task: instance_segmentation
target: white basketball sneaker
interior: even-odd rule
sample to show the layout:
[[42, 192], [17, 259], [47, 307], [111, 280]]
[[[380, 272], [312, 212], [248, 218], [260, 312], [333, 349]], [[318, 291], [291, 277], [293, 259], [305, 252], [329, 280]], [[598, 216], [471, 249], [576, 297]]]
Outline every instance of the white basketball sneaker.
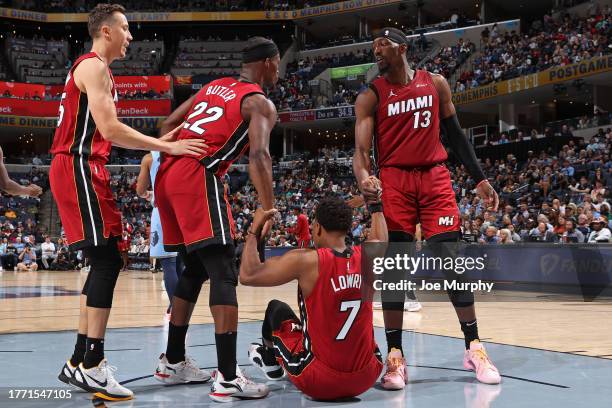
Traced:
[[[276, 381], [285, 378], [285, 372], [283, 368], [277, 363], [274, 358], [274, 364], [267, 364], [264, 357], [265, 349], [262, 344], [252, 343], [249, 349], [248, 353], [248, 357], [253, 365], [261, 370], [268, 380]], [[272, 361], [267, 361], [269, 363]]]
[[422, 308], [422, 307], [421, 303], [417, 300], [413, 301], [405, 301], [404, 304], [404, 311], [413, 312], [419, 312]]
[[158, 365], [154, 374], [154, 378], [163, 383], [168, 384], [199, 383], [205, 383], [211, 379], [211, 375], [206, 371], [199, 368], [194, 360], [187, 356], [186, 356], [185, 360], [171, 365], [166, 358], [165, 354], [161, 354]]
[[70, 384], [70, 379], [73, 378], [75, 372], [77, 368], [77, 367], [71, 365], [70, 359], [67, 360], [67, 361], [62, 368], [62, 369], [58, 377], [59, 380], [67, 384]]
[[117, 370], [115, 367], [108, 365], [107, 359], [103, 359], [98, 366], [87, 369], [85, 369], [82, 363], [78, 366], [70, 383], [90, 392], [94, 393], [95, 396], [105, 400], [114, 401], [118, 401], [129, 400], [133, 398], [133, 392], [119, 384], [114, 377], [113, 373]]
[[258, 399], [266, 397], [269, 392], [269, 388], [264, 384], [259, 384], [252, 381], [244, 376], [239, 367], [236, 367], [236, 378], [231, 381], [225, 381], [221, 372], [217, 370], [214, 375], [214, 379], [209, 396], [213, 401], [220, 402], [230, 402], [245, 399]]

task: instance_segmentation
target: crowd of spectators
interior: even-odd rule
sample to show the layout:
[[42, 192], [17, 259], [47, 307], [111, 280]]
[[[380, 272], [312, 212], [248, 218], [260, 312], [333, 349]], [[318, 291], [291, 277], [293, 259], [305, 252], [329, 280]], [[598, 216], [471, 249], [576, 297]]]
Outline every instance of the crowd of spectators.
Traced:
[[[296, 1], [246, 0], [130, 0], [125, 0], [120, 3], [128, 10], [155, 12], [177, 11], [231, 11], [275, 10], [282, 11], [313, 7], [319, 5], [336, 2], [336, 0], [300, 0]], [[98, 4], [98, 0], [54, 0], [46, 2], [40, 2], [32, 0], [13, 0], [11, 6], [15, 8], [44, 12], [64, 12], [84, 13], [88, 12]]]
[[142, 90], [140, 89], [132, 91], [124, 90], [118, 90], [118, 95], [119, 99], [145, 100], [146, 99], [169, 99], [173, 96], [168, 92], [162, 90], [159, 92], [152, 88], [146, 90]]
[[[528, 152], [528, 159], [521, 163], [512, 154], [503, 160], [484, 159], [483, 166], [486, 175], [500, 195], [500, 206], [497, 212], [488, 211], [474, 192], [475, 184], [462, 166], [449, 164], [453, 187], [459, 204], [464, 241], [486, 244], [524, 242], [581, 243], [610, 242], [612, 225], [610, 197], [612, 189], [612, 129], [600, 129], [589, 142], [571, 141], [559, 151]], [[334, 158], [340, 150], [332, 148], [294, 162], [292, 166], [278, 167], [274, 179], [276, 205], [280, 213], [267, 246], [294, 246], [297, 238], [289, 232], [296, 218], [292, 210], [297, 205], [312, 219], [317, 200], [326, 194], [337, 193], [347, 200], [358, 194], [349, 162]], [[231, 196], [232, 208], [240, 238], [246, 233], [244, 227], [255, 206], [253, 187], [247, 183]], [[361, 208], [354, 211], [354, 222], [349, 234], [356, 243], [368, 237], [367, 212]]]
[[[2, 194], [0, 198], [0, 268], [6, 270], [35, 271], [38, 267], [37, 259], [41, 258], [41, 244], [45, 241], [47, 232], [45, 228], [38, 225], [39, 199], [35, 198], [10, 196]], [[32, 183], [39, 185], [44, 189], [48, 188], [48, 175], [44, 172], [34, 168], [28, 173], [15, 173], [10, 176], [19, 183], [25, 185]], [[50, 257], [45, 257], [44, 261], [47, 267]]]
[[446, 78], [450, 78], [457, 68], [463, 64], [476, 48], [475, 44], [472, 43], [461, 38], [454, 46], [442, 47], [438, 53], [424, 64], [422, 68], [430, 72], [442, 75]]
[[[320, 84], [310, 81], [328, 68], [350, 66], [374, 62], [373, 50], [370, 48], [355, 51], [329, 54], [312, 57], [300, 58], [287, 65], [287, 73], [284, 78], [280, 80], [275, 89], [271, 90], [270, 96], [277, 106], [279, 111], [293, 111], [318, 108], [353, 105], [358, 94], [367, 87], [362, 76], [361, 81], [332, 81], [331, 91], [321, 90], [315, 93], [315, 88]], [[444, 68], [446, 73], [458, 66], [474, 47], [470, 44], [464, 44], [461, 39], [459, 45], [455, 47], [450, 47], [447, 53], [444, 48], [436, 58], [431, 59], [426, 69], [438, 73], [443, 73], [441, 69], [443, 62], [449, 63]], [[411, 66], [417, 65], [431, 48], [423, 36], [409, 43], [408, 59]], [[450, 63], [451, 59], [459, 61]], [[458, 53], [453, 53], [456, 48]]]
[[609, 38], [612, 31], [612, 7], [606, 6], [597, 9], [592, 15], [582, 18], [567, 14], [556, 20], [550, 15], [545, 15], [542, 20], [536, 20], [525, 34], [514, 32], [499, 33], [496, 23], [491, 30], [485, 29], [482, 33], [481, 55], [475, 58], [470, 69], [463, 72], [455, 85], [455, 91], [460, 92], [470, 88], [481, 86], [496, 81], [504, 80], [541, 71], [554, 66], [562, 66], [610, 53], [612, 49]]

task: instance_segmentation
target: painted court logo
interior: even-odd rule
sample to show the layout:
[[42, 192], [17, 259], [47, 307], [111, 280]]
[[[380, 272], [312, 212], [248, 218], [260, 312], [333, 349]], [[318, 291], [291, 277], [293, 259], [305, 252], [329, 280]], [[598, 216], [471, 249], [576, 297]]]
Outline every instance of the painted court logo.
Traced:
[[454, 225], [454, 220], [455, 216], [441, 216], [443, 217], [439, 217], [438, 224], [440, 226], [450, 226]]

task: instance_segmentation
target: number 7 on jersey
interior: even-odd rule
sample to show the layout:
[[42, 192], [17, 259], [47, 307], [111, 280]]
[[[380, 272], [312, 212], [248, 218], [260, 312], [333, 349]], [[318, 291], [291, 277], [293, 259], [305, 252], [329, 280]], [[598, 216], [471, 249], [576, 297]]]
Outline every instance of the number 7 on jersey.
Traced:
[[351, 301], [343, 301], [340, 305], [340, 311], [345, 312], [350, 309], [350, 312], [343, 326], [340, 331], [336, 337], [336, 340], [344, 340], [350, 330], [359, 311], [361, 304], [361, 300], [355, 300]]

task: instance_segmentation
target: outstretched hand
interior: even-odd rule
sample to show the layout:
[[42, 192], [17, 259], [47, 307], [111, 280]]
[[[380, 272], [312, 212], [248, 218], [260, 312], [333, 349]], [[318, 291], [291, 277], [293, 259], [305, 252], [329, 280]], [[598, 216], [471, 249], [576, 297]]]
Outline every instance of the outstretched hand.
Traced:
[[269, 225], [268, 226], [268, 230], [270, 229], [272, 220], [275, 215], [278, 211], [277, 209], [273, 208], [269, 210], [263, 210], [260, 206], [256, 211], [249, 232], [256, 235], [257, 239], [261, 239], [263, 229], [265, 224]]
[[35, 184], [30, 184], [24, 188], [24, 195], [26, 195], [30, 197], [35, 197], [33, 198], [40, 196], [42, 193], [42, 188], [39, 186]]
[[497, 211], [499, 203], [499, 198], [497, 193], [487, 179], [478, 184], [476, 191], [478, 195], [484, 202], [486, 206], [488, 211]]

